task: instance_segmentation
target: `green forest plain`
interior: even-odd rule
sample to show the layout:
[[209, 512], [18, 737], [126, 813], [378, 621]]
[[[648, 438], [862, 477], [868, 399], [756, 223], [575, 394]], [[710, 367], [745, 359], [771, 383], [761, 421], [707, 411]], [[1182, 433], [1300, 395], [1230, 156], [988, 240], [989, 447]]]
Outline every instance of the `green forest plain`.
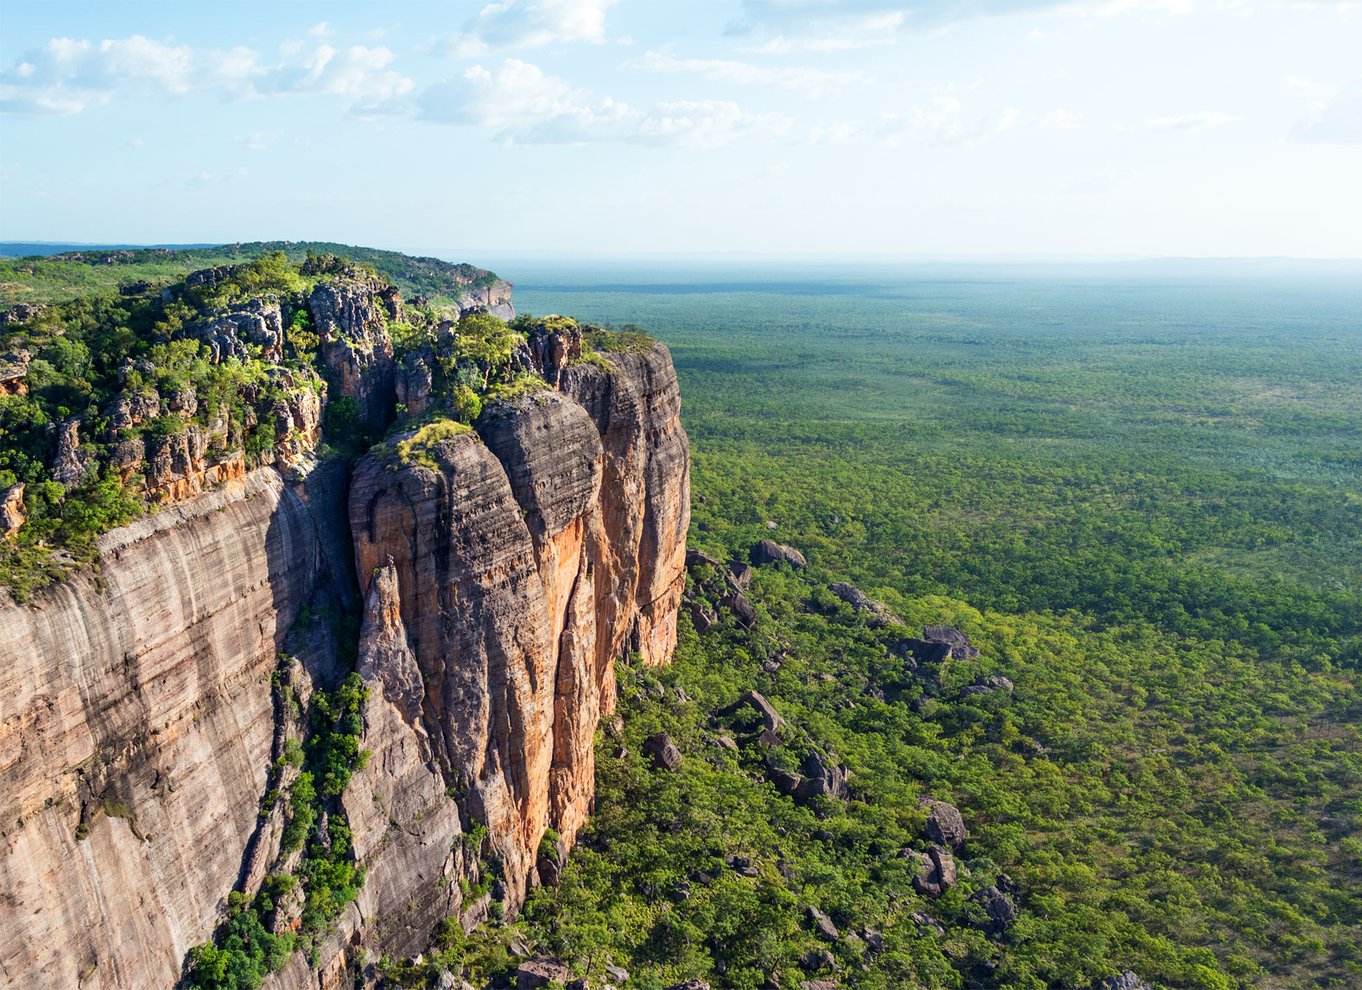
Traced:
[[[726, 988], [823, 978], [858, 987], [1085, 988], [1128, 969], [1165, 988], [1349, 987], [1362, 979], [1362, 292], [1343, 279], [934, 272], [922, 277], [798, 279], [557, 277], [517, 288], [520, 308], [648, 328], [673, 349], [693, 453], [694, 509], [690, 545], [720, 559], [744, 559], [755, 540], [770, 536], [807, 554], [808, 570], [758, 567], [750, 596], [759, 616], [749, 631], [724, 612], [703, 637], [685, 619], [673, 667], [623, 673], [624, 740], [601, 743], [597, 813], [557, 892], [543, 892], [526, 914], [534, 934], [569, 957], [627, 956], [642, 987], [696, 974]], [[819, 749], [835, 753], [851, 769], [851, 800], [806, 807], [774, 790], [754, 753], [715, 747], [715, 711], [756, 688]], [[914, 626], [945, 623], [966, 631], [982, 655], [923, 677], [906, 669], [890, 648], [903, 629], [876, 629], [825, 589], [837, 580], [853, 582]], [[916, 895], [902, 849], [924, 850], [922, 796], [956, 801], [971, 831], [957, 886], [934, 902]], [[1016, 921], [994, 934], [973, 894], [1003, 874], [1018, 891]], [[676, 775], [651, 771], [641, 742], [667, 730], [687, 757]], [[814, 973], [805, 955], [824, 947], [802, 911], [814, 904], [843, 934]], [[1001, 674], [1016, 690], [959, 697], [959, 687]], [[724, 868], [733, 854], [752, 860], [758, 880]], [[865, 929], [884, 938], [881, 952], [867, 950]]]
[[[1126, 969], [1166, 990], [1349, 988], [1362, 981], [1362, 280], [1329, 275], [1281, 277], [940, 269], [891, 273], [605, 273], [536, 272], [515, 288], [518, 309], [649, 331], [673, 350], [692, 453], [693, 511], [689, 545], [718, 561], [741, 560], [765, 537], [800, 549], [808, 568], [757, 567], [747, 594], [756, 616], [745, 626], [721, 600], [725, 578], [708, 564], [692, 568], [688, 599], [718, 617], [702, 635], [683, 608], [676, 660], [664, 669], [620, 664], [620, 723], [599, 734], [596, 810], [555, 887], [536, 890], [519, 918], [498, 918], [469, 937], [451, 925], [423, 961], [384, 960], [391, 984], [426, 987], [446, 968], [478, 981], [508, 974], [518, 944], [555, 954], [599, 986], [610, 963], [630, 969], [629, 988], [656, 990], [692, 976], [734, 990], [828, 980], [845, 987], [1087, 989]], [[125, 257], [114, 263], [0, 262], [3, 304], [50, 302], [247, 257], [278, 244]], [[958, 805], [969, 829], [955, 885], [935, 899], [913, 889], [926, 837], [925, 797]], [[813, 751], [849, 768], [849, 797], [794, 800], [771, 783], [771, 766], [796, 766]], [[790, 727], [773, 750], [722, 743], [741, 729], [720, 712], [750, 689], [764, 694]], [[963, 630], [981, 654], [914, 669], [898, 644], [927, 624]], [[412, 292], [439, 294], [441, 273], [379, 251], [359, 255]], [[877, 626], [828, 590], [850, 581], [905, 621]], [[675, 773], [654, 767], [644, 740], [666, 731], [683, 755]], [[991, 887], [1006, 891], [1016, 916], [992, 924], [977, 894]], [[989, 678], [1008, 678], [1014, 689], [961, 692]], [[813, 924], [810, 907], [826, 915], [838, 937]]]

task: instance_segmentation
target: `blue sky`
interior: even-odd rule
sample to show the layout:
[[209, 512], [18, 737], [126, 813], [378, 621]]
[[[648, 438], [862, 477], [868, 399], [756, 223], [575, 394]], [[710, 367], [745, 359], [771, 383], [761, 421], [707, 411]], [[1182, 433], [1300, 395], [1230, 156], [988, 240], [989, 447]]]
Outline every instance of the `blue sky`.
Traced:
[[1362, 3], [1294, 0], [984, 0], [900, 3], [883, 0], [506, 0], [478, 3], [0, 1], [0, 238], [171, 243], [283, 238], [324, 239], [467, 256], [516, 252], [574, 258], [741, 254], [778, 257], [1362, 256]]

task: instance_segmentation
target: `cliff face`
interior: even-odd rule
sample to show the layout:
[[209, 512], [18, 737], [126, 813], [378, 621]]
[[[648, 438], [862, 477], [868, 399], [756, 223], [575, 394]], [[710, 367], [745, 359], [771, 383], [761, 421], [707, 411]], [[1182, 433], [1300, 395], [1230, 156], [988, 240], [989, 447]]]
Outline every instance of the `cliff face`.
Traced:
[[508, 903], [518, 905], [535, 875], [535, 852], [548, 826], [570, 845], [589, 811], [593, 777], [592, 739], [600, 716], [614, 707], [613, 660], [632, 648], [648, 663], [665, 662], [675, 642], [675, 612], [684, 583], [684, 537], [689, 515], [688, 451], [677, 415], [674, 374], [654, 373], [671, 361], [660, 345], [646, 357], [619, 361], [609, 372], [595, 365], [575, 366], [579, 393], [606, 396], [594, 412], [573, 399], [574, 391], [543, 392], [485, 410], [474, 432], [443, 440], [431, 447], [427, 465], [371, 455], [360, 463], [350, 492], [350, 518], [362, 586], [391, 559], [400, 590], [402, 616], [425, 687], [420, 719], [448, 776], [466, 796], [472, 816], [488, 825], [497, 856], [504, 864]]
[[150, 987], [172, 985], [188, 948], [211, 933], [223, 898], [236, 882], [254, 828], [275, 730], [268, 678], [284, 633], [313, 592], [323, 563], [316, 519], [275, 471], [267, 469], [105, 537], [101, 573], [52, 588], [30, 607], [0, 606], [0, 637], [6, 659], [0, 671], [0, 965], [7, 984], [49, 987]]
[[[175, 984], [190, 946], [210, 939], [231, 889], [256, 890], [267, 874], [290, 869], [290, 855], [280, 851], [284, 807], [263, 802], [285, 743], [303, 730], [270, 687], [281, 649], [295, 656], [289, 688], [298, 701], [342, 679], [340, 633], [317, 617], [361, 608], [357, 669], [368, 690], [360, 745], [372, 754], [338, 800], [367, 880], [322, 947], [317, 971], [300, 952], [268, 984], [277, 987], [335, 986], [365, 952], [419, 953], [445, 916], [477, 924], [494, 896], [514, 911], [539, 878], [535, 851], [550, 826], [570, 845], [592, 807], [594, 728], [614, 704], [614, 662], [631, 651], [649, 664], [665, 663], [674, 645], [689, 512], [688, 451], [669, 354], [659, 346], [560, 369], [559, 387], [487, 407], [472, 431], [441, 439], [405, 464], [393, 445], [368, 454], [353, 470], [261, 467], [103, 538], [98, 571], [49, 589], [24, 606], [0, 599], [0, 983], [39, 987], [161, 988]], [[336, 324], [322, 329], [365, 412], [379, 416], [392, 382], [383, 339], [361, 340], [365, 300], [335, 300]], [[485, 842], [467, 831], [472, 821], [487, 826]]]

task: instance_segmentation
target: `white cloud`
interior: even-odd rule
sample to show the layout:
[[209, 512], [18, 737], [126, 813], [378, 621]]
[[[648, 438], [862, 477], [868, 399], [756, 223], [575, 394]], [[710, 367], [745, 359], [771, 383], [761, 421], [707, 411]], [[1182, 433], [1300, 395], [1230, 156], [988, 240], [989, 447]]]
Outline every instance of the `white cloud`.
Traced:
[[494, 71], [478, 64], [466, 70], [461, 77], [428, 87], [417, 99], [420, 117], [429, 122], [487, 127], [498, 131], [505, 142], [520, 144], [573, 144], [611, 142], [664, 145], [692, 148], [714, 148], [755, 133], [768, 133], [783, 129], [788, 123], [777, 115], [749, 115], [732, 101], [680, 101], [661, 103], [646, 112], [610, 98], [594, 99], [588, 93], [542, 71], [538, 66], [510, 57]]
[[810, 135], [811, 142], [827, 144], [856, 143], [878, 144], [893, 147], [915, 144], [924, 144], [942, 147], [970, 147], [980, 145], [1012, 132], [1075, 131], [1083, 126], [1082, 115], [1062, 108], [1041, 114], [1026, 114], [1014, 106], [982, 112], [969, 108], [965, 99], [979, 84], [949, 87], [900, 112], [887, 113], [870, 122], [846, 122], [814, 129]]
[[1322, 102], [1307, 119], [1300, 122], [1292, 132], [1293, 140], [1311, 143], [1349, 144], [1362, 144], [1362, 78], [1339, 87], [1327, 101]]
[[339, 97], [352, 101], [352, 109], [359, 113], [378, 112], [412, 90], [415, 85], [409, 78], [389, 68], [395, 56], [387, 47], [353, 46], [339, 50], [323, 42], [297, 62], [276, 67], [263, 75], [255, 84], [259, 93], [314, 93]]
[[641, 58], [625, 63], [626, 67], [642, 69], [654, 72], [693, 74], [712, 81], [742, 84], [774, 86], [795, 91], [811, 97], [818, 97], [858, 80], [860, 76], [856, 74], [795, 67], [768, 67], [735, 60], [680, 58], [664, 53], [650, 51]]
[[1233, 122], [1239, 118], [1224, 113], [1211, 111], [1196, 111], [1176, 115], [1148, 118], [1143, 123], [1143, 129], [1154, 132], [1199, 132]]
[[585, 96], [561, 80], [547, 75], [536, 65], [512, 58], [506, 59], [495, 72], [479, 65], [466, 69], [461, 78], [429, 86], [418, 98], [419, 112], [423, 119], [438, 123], [467, 124], [497, 128], [511, 127], [543, 119], [575, 113], [585, 108]]
[[338, 50], [325, 43], [281, 45], [281, 61], [267, 67], [256, 50], [241, 46], [223, 50], [199, 50], [133, 35], [128, 38], [94, 41], [56, 38], [28, 54], [11, 69], [0, 73], [0, 110], [11, 113], [44, 114], [71, 114], [108, 103], [120, 96], [148, 93], [177, 96], [214, 91], [230, 98], [293, 93], [320, 93], [349, 100], [356, 112], [373, 112], [412, 89], [411, 81], [389, 67], [394, 57], [388, 49], [357, 46]]
[[532, 48], [552, 44], [574, 42], [602, 43], [605, 39], [606, 13], [618, 0], [497, 0], [483, 6], [478, 15], [467, 23], [463, 31], [447, 39], [442, 45], [449, 53], [461, 57], [479, 56], [497, 48]]
[[275, 143], [279, 137], [278, 132], [264, 132], [258, 131], [241, 140], [242, 146], [251, 151], [263, 151]]

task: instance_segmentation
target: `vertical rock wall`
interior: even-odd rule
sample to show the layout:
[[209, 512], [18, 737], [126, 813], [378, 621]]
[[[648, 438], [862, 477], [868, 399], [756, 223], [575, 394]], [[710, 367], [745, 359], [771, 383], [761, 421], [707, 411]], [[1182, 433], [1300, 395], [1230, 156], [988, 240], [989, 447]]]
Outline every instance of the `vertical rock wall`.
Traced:
[[593, 736], [601, 714], [614, 708], [614, 658], [635, 651], [647, 663], [664, 663], [675, 644], [675, 613], [684, 584], [684, 539], [689, 520], [688, 451], [670, 357], [659, 344], [646, 355], [619, 355], [610, 369], [584, 364], [566, 370], [563, 392], [546, 391], [487, 409], [473, 432], [441, 441], [428, 451], [428, 465], [370, 454], [357, 468], [350, 501], [357, 567], [364, 586], [391, 557], [400, 589], [403, 617], [425, 685], [422, 722], [453, 785], [465, 795], [469, 813], [489, 827], [511, 907], [519, 904], [533, 876], [538, 842], [550, 826], [570, 844], [589, 813], [594, 781]]
[[[356, 573], [364, 607], [358, 669], [369, 689], [361, 745], [374, 755], [340, 798], [367, 881], [312, 968], [301, 953], [268, 982], [274, 988], [335, 986], [361, 951], [415, 954], [447, 915], [477, 923], [487, 903], [463, 904], [459, 880], [477, 881], [481, 861], [499, 871], [498, 893], [513, 911], [537, 878], [536, 851], [549, 826], [570, 844], [592, 808], [593, 738], [600, 716], [614, 706], [614, 661], [629, 651], [651, 664], [666, 662], [674, 645], [689, 507], [688, 454], [670, 356], [660, 347], [562, 369], [561, 388], [489, 408], [472, 431], [430, 448], [430, 467], [370, 454], [347, 480], [331, 465], [292, 483], [265, 467], [106, 536], [98, 572], [51, 588], [29, 606], [0, 600], [0, 981], [24, 987], [167, 988], [176, 983], [188, 948], [211, 937], [229, 890], [255, 886], [276, 860], [282, 811], [258, 816], [272, 761], [291, 727], [281, 722], [269, 685], [277, 656], [309, 603], [352, 608]], [[311, 633], [298, 653], [300, 692], [341, 677], [334, 640]], [[487, 847], [468, 848], [468, 822], [488, 825]]]

